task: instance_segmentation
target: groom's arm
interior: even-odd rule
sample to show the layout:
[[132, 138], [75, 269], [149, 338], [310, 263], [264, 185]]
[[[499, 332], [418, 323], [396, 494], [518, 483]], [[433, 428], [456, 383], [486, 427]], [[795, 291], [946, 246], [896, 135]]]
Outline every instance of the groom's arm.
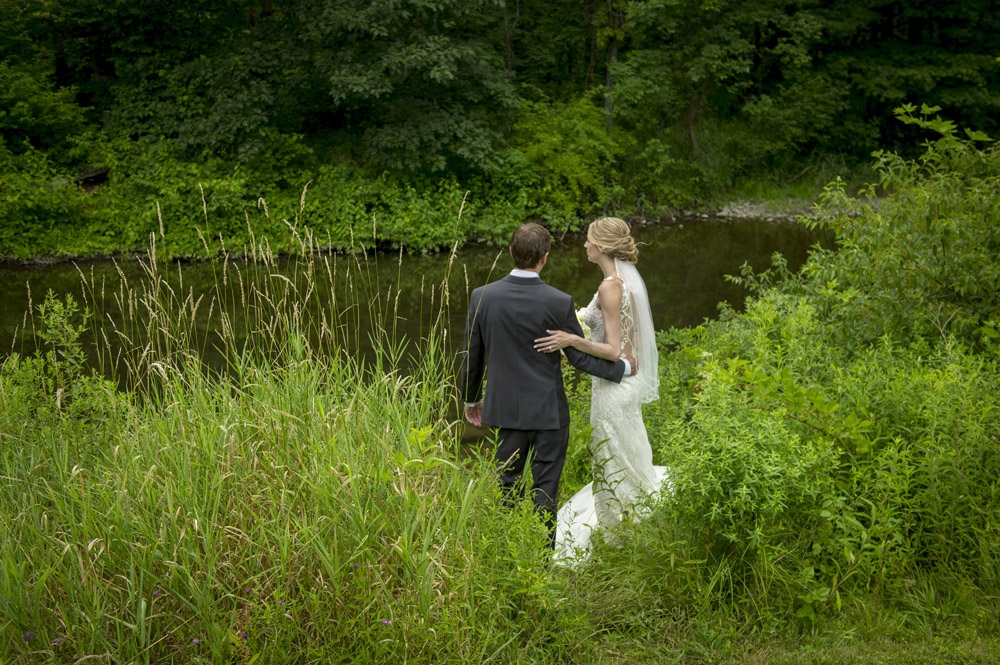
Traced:
[[466, 404], [476, 404], [482, 400], [482, 384], [485, 371], [485, 347], [481, 330], [480, 311], [482, 296], [482, 287], [473, 291], [466, 323], [464, 342], [464, 348], [459, 378], [459, 389]]
[[[563, 350], [572, 366], [587, 373], [619, 384], [626, 372], [626, 363], [622, 360], [610, 361], [590, 355], [568, 345]], [[560, 328], [566, 331], [584, 338], [583, 332], [575, 313], [570, 302], [570, 307]]]

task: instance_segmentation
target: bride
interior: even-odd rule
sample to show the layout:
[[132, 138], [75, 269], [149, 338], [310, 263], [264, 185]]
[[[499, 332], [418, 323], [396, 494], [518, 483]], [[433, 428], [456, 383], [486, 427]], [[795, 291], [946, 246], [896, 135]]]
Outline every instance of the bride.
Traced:
[[583, 321], [591, 330], [590, 340], [562, 331], [548, 330], [549, 336], [536, 339], [535, 348], [542, 352], [552, 352], [570, 346], [594, 356], [614, 361], [624, 354], [634, 355], [638, 362], [639, 373], [624, 378], [619, 385], [593, 376], [591, 416], [595, 479], [570, 499], [558, 512], [555, 559], [566, 559], [589, 552], [591, 531], [596, 528], [612, 529], [639, 499], [659, 489], [664, 480], [664, 467], [653, 467], [651, 448], [642, 418], [641, 404], [658, 399], [658, 373], [655, 335], [645, 285], [635, 266], [639, 253], [627, 224], [622, 219], [605, 217], [590, 223], [585, 244], [588, 260], [601, 268], [604, 276], [595, 295], [583, 312]]

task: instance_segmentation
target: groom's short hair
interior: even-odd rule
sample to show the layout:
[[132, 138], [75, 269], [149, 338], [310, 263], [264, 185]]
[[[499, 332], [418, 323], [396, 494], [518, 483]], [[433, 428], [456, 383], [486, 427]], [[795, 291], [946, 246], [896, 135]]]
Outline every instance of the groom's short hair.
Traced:
[[529, 269], [538, 266], [545, 254], [549, 252], [551, 244], [551, 236], [547, 229], [536, 223], [526, 223], [516, 229], [511, 237], [510, 252], [516, 269]]

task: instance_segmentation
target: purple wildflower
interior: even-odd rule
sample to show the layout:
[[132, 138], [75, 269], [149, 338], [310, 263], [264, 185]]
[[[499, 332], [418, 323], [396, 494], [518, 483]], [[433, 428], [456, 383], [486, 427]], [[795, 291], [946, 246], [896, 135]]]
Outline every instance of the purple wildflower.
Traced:
[[157, 589], [152, 592], [152, 596], [156, 597], [157, 596], [160, 594], [159, 590]]
[[55, 639], [53, 644], [56, 645], [58, 645], [62, 643], [63, 642], [63, 638], [60, 637]]
[[35, 638], [36, 634], [32, 631], [26, 631], [23, 635], [24, 642], [25, 641], [29, 641]]
[[199, 644], [200, 642], [199, 638], [195, 637], [196, 638], [192, 638], [191, 642], [195, 645]]
[[360, 564], [358, 563], [354, 563], [353, 566], [356, 570], [358, 568]]
[[245, 590], [245, 594], [251, 594], [252, 592], [252, 590], [250, 588], [246, 588]]
[[246, 631], [243, 631], [241, 634], [241, 638], [245, 640], [247, 637], [248, 636]]
[[284, 603], [284, 601], [282, 600], [278, 600], [278, 605], [283, 605]]
[[383, 620], [381, 623], [386, 626], [391, 625], [391, 621], [389, 620]]

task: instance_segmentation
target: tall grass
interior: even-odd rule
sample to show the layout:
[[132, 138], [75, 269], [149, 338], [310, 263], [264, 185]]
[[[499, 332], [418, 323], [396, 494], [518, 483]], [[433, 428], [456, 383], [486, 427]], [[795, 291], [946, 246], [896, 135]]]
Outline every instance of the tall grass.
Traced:
[[[185, 286], [183, 268], [164, 259], [155, 236], [140, 279], [110, 287], [83, 273], [84, 302], [47, 295], [28, 320], [46, 352], [31, 358], [9, 355], [0, 366], [0, 662], [328, 663], [993, 662], [997, 651], [1000, 509], [998, 435], [997, 309], [989, 242], [996, 178], [974, 179], [956, 167], [996, 173], [996, 153], [956, 153], [954, 165], [932, 180], [891, 161], [899, 180], [880, 207], [832, 202], [840, 249], [817, 252], [794, 279], [778, 260], [774, 272], [743, 276], [757, 288], [743, 315], [724, 308], [720, 321], [660, 334], [661, 399], [644, 412], [657, 462], [670, 466], [672, 490], [638, 522], [627, 520], [579, 566], [549, 567], [545, 530], [530, 509], [503, 510], [489, 457], [462, 449], [453, 400], [454, 337], [447, 328], [452, 255], [420, 291], [423, 324], [416, 340], [396, 333], [398, 290], [363, 254], [325, 254], [298, 221], [286, 225], [298, 251], [277, 257], [263, 238], [221, 256], [214, 288], [202, 295]], [[587, 381], [572, 390], [573, 435], [563, 488], [565, 497], [588, 480]], [[964, 222], [946, 236], [951, 254], [983, 269], [976, 290], [957, 300], [941, 285], [962, 284], [967, 268], [937, 259], [939, 242], [920, 242], [951, 216]], [[967, 308], [948, 328], [926, 317], [951, 304]], [[95, 354], [98, 372], [87, 369], [83, 339]], [[359, 355], [362, 336], [372, 350]]]
[[[516, 617], [544, 605], [545, 532], [531, 512], [501, 509], [490, 457], [459, 450], [460, 427], [452, 419], [454, 353], [446, 326], [447, 278], [426, 289], [427, 326], [414, 354], [393, 331], [397, 293], [381, 290], [364, 253], [342, 256], [319, 253], [310, 234], [289, 225], [301, 251], [289, 259], [274, 256], [263, 239], [248, 246], [245, 261], [223, 256], [213, 291], [200, 295], [184, 287], [182, 269], [163, 261], [152, 242], [138, 284], [123, 278], [112, 290], [83, 274], [86, 310], [114, 312], [87, 321], [100, 371], [89, 373], [81, 355], [79, 304], [49, 295], [34, 321], [50, 351], [34, 358], [6, 357], [0, 376], [0, 662], [77, 662], [88, 657], [113, 662], [507, 662], [539, 633]], [[370, 338], [370, 356], [356, 355], [360, 334]], [[209, 371], [203, 359], [212, 352], [224, 362]], [[282, 259], [294, 264], [284, 277], [275, 268]]]

